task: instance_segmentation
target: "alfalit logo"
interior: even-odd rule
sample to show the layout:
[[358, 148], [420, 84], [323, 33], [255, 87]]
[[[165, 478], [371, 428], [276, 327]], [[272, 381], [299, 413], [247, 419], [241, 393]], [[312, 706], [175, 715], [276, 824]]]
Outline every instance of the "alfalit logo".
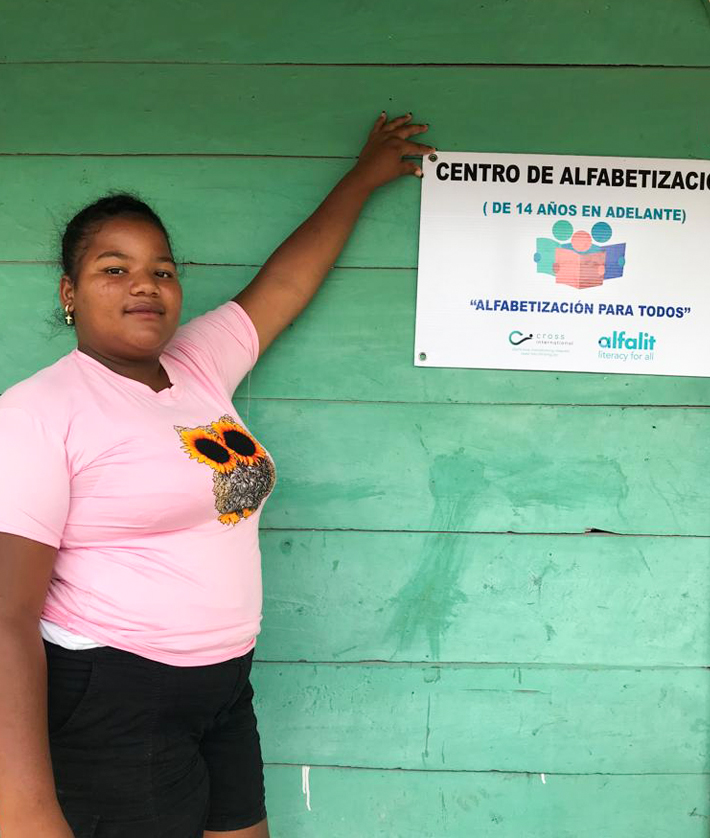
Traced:
[[625, 331], [614, 331], [611, 336], [603, 336], [598, 339], [599, 346], [605, 349], [641, 351], [651, 352], [655, 349], [656, 338], [648, 333], [639, 331], [635, 336], [627, 336]]

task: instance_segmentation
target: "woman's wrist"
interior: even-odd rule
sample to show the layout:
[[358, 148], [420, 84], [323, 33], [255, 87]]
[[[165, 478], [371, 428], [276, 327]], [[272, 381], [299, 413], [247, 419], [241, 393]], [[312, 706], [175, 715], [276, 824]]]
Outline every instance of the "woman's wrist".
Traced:
[[365, 175], [357, 162], [354, 167], [344, 176], [338, 185], [345, 191], [364, 203], [377, 188], [379, 184], [372, 183]]

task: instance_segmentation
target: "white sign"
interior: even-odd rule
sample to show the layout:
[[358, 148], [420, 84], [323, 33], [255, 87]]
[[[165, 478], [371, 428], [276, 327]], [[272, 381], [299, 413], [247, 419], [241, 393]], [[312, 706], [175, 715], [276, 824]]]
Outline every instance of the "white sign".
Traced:
[[710, 377], [710, 162], [660, 159], [471, 153], [438, 153], [433, 160], [425, 158], [422, 192], [415, 349], [415, 364], [422, 366], [578, 371]]

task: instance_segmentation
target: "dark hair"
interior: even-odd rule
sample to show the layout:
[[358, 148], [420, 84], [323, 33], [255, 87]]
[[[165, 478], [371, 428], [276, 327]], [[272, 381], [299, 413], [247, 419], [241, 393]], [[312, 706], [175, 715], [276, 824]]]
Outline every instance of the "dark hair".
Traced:
[[61, 251], [63, 272], [76, 282], [82, 258], [89, 246], [89, 240], [105, 222], [115, 218], [135, 217], [151, 222], [164, 234], [170, 248], [172, 250], [169, 234], [159, 216], [144, 202], [134, 195], [123, 193], [106, 195], [81, 210], [69, 221], [62, 237]]

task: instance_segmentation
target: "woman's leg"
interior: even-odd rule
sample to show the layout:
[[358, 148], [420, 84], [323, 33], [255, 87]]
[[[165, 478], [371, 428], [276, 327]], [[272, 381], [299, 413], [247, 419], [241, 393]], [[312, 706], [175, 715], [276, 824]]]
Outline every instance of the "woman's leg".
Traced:
[[248, 677], [251, 660], [250, 656], [242, 661], [242, 675], [232, 704], [221, 714], [217, 722], [204, 736], [199, 747], [208, 769], [210, 790], [209, 813], [204, 826], [206, 838], [268, 838], [269, 834], [266, 817], [263, 765], [256, 719], [252, 704], [253, 692]]

